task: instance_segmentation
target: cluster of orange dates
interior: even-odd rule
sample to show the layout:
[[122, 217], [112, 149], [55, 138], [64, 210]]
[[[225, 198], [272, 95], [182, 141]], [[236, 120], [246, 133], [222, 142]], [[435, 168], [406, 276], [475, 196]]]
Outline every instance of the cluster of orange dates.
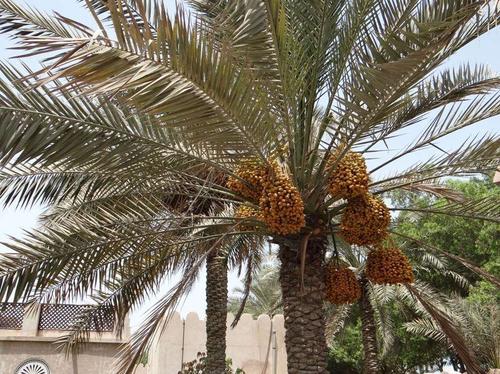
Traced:
[[284, 173], [279, 172], [274, 174], [265, 185], [262, 195], [259, 201], [259, 205], [265, 222], [271, 232], [283, 235], [293, 234], [299, 232], [301, 228], [305, 226], [304, 205], [301, 196], [298, 190]]
[[254, 160], [248, 160], [239, 165], [235, 172], [235, 176], [230, 176], [227, 181], [226, 184], [229, 189], [252, 201], [258, 201], [260, 197], [269, 173], [268, 167]]
[[[361, 154], [349, 151], [345, 152], [340, 149], [330, 155], [327, 165], [328, 177], [328, 191], [334, 199], [346, 199], [347, 203], [340, 221], [340, 235], [349, 244], [374, 248], [368, 254], [365, 275], [374, 283], [383, 284], [411, 283], [413, 279], [413, 272], [408, 259], [398, 248], [384, 248], [381, 244], [387, 237], [391, 218], [389, 210], [382, 200], [369, 193], [369, 175], [365, 160]], [[251, 160], [243, 162], [235, 171], [235, 176], [228, 178], [227, 187], [257, 205], [259, 209], [243, 205], [236, 210], [235, 217], [245, 219], [239, 226], [245, 230], [256, 230], [258, 226], [255, 221], [262, 221], [273, 234], [286, 235], [298, 233], [305, 226], [304, 204], [300, 193], [286, 173], [274, 161], [266, 164]], [[326, 273], [327, 299], [334, 304], [353, 303], [361, 296], [361, 288], [354, 272], [346, 267], [329, 266]]]
[[227, 187], [233, 191], [254, 202], [258, 202], [260, 211], [256, 211], [250, 212], [247, 207], [241, 207], [236, 211], [236, 216], [240, 218], [254, 218], [263, 221], [271, 232], [280, 235], [287, 235], [297, 233], [303, 228], [305, 224], [304, 205], [300, 193], [287, 175], [280, 169], [276, 163], [272, 163], [268, 165], [263, 165], [254, 161], [242, 163], [235, 173], [237, 177], [230, 177], [227, 183]]
[[410, 263], [408, 259], [398, 247], [389, 247], [387, 248], [377, 248], [371, 251], [368, 257], [366, 265], [366, 277], [376, 284], [397, 284], [401, 283], [405, 284], [414, 282], [414, 274]]
[[370, 194], [366, 194], [350, 199], [344, 212], [341, 219], [341, 236], [346, 242], [360, 246], [373, 245], [380, 242], [388, 236], [387, 229], [391, 221], [390, 212], [382, 200]]
[[354, 272], [346, 267], [340, 267], [332, 264], [327, 269], [325, 282], [326, 292], [326, 299], [331, 303], [339, 305], [342, 304], [348, 304], [356, 302], [361, 297], [361, 287], [357, 280]]
[[[382, 200], [369, 193], [368, 187], [369, 181], [369, 176], [366, 164], [361, 154], [347, 151], [339, 161], [340, 150], [332, 155], [328, 164], [330, 168], [329, 191], [334, 198], [347, 200], [347, 205], [343, 213], [340, 224], [340, 234], [345, 241], [350, 244], [375, 248], [370, 251], [367, 258], [365, 274], [368, 279], [377, 284], [387, 284], [410, 283], [414, 280], [412, 268], [408, 259], [398, 247], [384, 248], [381, 244], [388, 236], [388, 229], [391, 218], [389, 210]], [[329, 301], [335, 304], [353, 303], [361, 296], [361, 291], [355, 299], [353, 290], [360, 287], [353, 271], [346, 268], [329, 267], [326, 275], [327, 291], [327, 297]], [[349, 279], [353, 284], [348, 286], [344, 284]], [[338, 272], [342, 272], [342, 279], [339, 278]]]
[[327, 168], [331, 173], [329, 180], [329, 191], [331, 195], [340, 198], [347, 199], [366, 194], [368, 191], [369, 177], [365, 160], [361, 154], [354, 152], [347, 152], [342, 156], [342, 151], [338, 150], [331, 155], [327, 164]]
[[239, 224], [239, 228], [244, 231], [253, 231], [258, 229], [258, 225], [256, 221], [262, 221], [262, 215], [260, 211], [252, 207], [244, 205], [240, 205], [237, 209], [235, 213], [235, 217], [244, 220]]

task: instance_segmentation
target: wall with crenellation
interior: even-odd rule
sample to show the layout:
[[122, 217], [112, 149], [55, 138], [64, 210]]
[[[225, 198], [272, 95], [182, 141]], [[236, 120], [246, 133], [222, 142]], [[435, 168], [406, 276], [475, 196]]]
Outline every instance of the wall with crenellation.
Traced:
[[[287, 374], [286, 355], [284, 340], [284, 319], [282, 315], [276, 315], [272, 319], [266, 315], [262, 315], [255, 319], [250, 314], [244, 314], [235, 329], [229, 327], [235, 317], [229, 313], [227, 331], [227, 348], [226, 353], [227, 357], [232, 359], [233, 369], [240, 368], [244, 370], [246, 374]], [[177, 374], [181, 367], [183, 362], [188, 362], [194, 360], [199, 352], [204, 352], [206, 339], [205, 326], [205, 321], [199, 318], [196, 313], [189, 313], [184, 320], [176, 313], [169, 321], [161, 336], [155, 342], [149, 356], [149, 367], [148, 374]]]

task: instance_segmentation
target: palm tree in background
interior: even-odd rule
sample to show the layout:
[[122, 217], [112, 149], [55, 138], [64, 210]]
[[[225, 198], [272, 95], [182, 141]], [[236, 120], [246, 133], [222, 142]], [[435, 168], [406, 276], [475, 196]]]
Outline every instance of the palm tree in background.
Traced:
[[279, 281], [279, 273], [275, 258], [271, 257], [256, 273], [252, 279], [249, 294], [246, 289], [238, 287], [233, 290], [233, 295], [229, 299], [229, 311], [237, 314], [240, 310], [242, 305], [244, 305], [244, 312], [249, 313], [256, 317], [262, 314], [268, 315], [271, 317], [277, 314], [283, 313], [282, 304], [281, 293]]
[[[204, 359], [205, 368], [206, 372], [219, 372], [226, 364], [226, 346], [227, 312], [228, 285], [228, 248], [214, 240], [207, 240], [207, 242], [198, 242], [207, 248], [203, 249], [208, 252], [205, 263], [206, 267], [206, 355]], [[192, 216], [198, 216], [209, 217], [223, 214], [228, 207], [222, 201], [198, 197], [194, 199], [182, 194], [169, 193], [164, 200], [169, 212], [175, 212], [185, 215], [192, 215], [191, 221], [200, 221]], [[238, 248], [231, 248], [229, 251], [236, 252], [243, 256], [238, 259], [236, 265], [233, 258], [233, 266], [242, 265], [246, 260], [249, 268], [253, 269], [253, 264], [259, 257], [259, 249], [256, 242], [251, 242], [253, 248], [248, 248], [248, 241], [233, 242]], [[200, 170], [199, 178], [206, 179], [206, 172]], [[234, 323], [238, 322], [239, 314], [237, 314]]]
[[[363, 363], [363, 373], [381, 373], [382, 365], [381, 360], [394, 343], [394, 333], [390, 310], [396, 306], [401, 311], [405, 311], [411, 315], [424, 316], [440, 327], [451, 343], [458, 356], [464, 361], [477, 361], [468, 349], [459, 331], [459, 327], [453, 322], [455, 315], [449, 308], [446, 302], [446, 295], [434, 289], [425, 279], [431, 274], [437, 274], [441, 280], [446, 280], [454, 284], [455, 290], [450, 288], [449, 292], [456, 292], [465, 290], [469, 285], [468, 280], [460, 274], [452, 270], [445, 256], [441, 253], [433, 253], [414, 245], [414, 243], [406, 243], [404, 247], [411, 256], [416, 280], [414, 284], [400, 285], [376, 285], [369, 281], [365, 273], [366, 267], [367, 251], [363, 248], [342, 245], [338, 247], [340, 261], [352, 268], [356, 269], [361, 287], [361, 296], [357, 303], [360, 313], [364, 356]], [[336, 324], [343, 323], [342, 319], [337, 319]]]
[[[465, 300], [450, 299], [448, 302], [448, 308], [454, 311], [455, 320], [466, 338], [468, 343], [472, 348], [481, 365], [486, 370], [500, 367], [500, 323], [499, 308], [496, 304], [486, 305], [475, 304]], [[440, 327], [430, 319], [423, 317], [407, 323], [406, 326], [409, 331], [417, 335], [426, 337], [434, 340], [446, 346], [451, 345], [446, 335]]]
[[[344, 201], [328, 194], [330, 176], [351, 149], [379, 162], [371, 171], [370, 191], [377, 196], [399, 188], [443, 194], [442, 177], [493, 171], [499, 162], [498, 139], [494, 134], [469, 140], [445, 152], [387, 176], [379, 176], [382, 169], [406, 156], [440, 143], [441, 138], [500, 113], [499, 79], [482, 66], [445, 69], [440, 65], [457, 51], [498, 24], [500, 13], [485, 1], [453, 0], [335, 1], [254, 0], [246, 1], [191, 0], [194, 20], [181, 7], [169, 18], [162, 2], [152, 0], [84, 1], [97, 26], [96, 30], [57, 14], [53, 18], [18, 6], [11, 0], [0, 0], [1, 30], [15, 36], [24, 55], [48, 54], [47, 66], [19, 82], [19, 75], [2, 83], [0, 118], [1, 197], [7, 204], [17, 200], [27, 204], [41, 200], [55, 207], [41, 230], [10, 245], [17, 253], [1, 263], [0, 297], [19, 299], [45, 293], [67, 297], [95, 292], [118, 280], [118, 297], [107, 304], [116, 310], [130, 301], [128, 273], [148, 278], [133, 283], [135, 302], [147, 295], [180, 263], [186, 277], [168, 295], [160, 299], [124, 353], [120, 371], [130, 372], [152, 336], [159, 333], [180, 296], [188, 291], [206, 257], [221, 245], [252, 238], [269, 238], [279, 246], [280, 274], [285, 319], [288, 373], [326, 373], [324, 277], [327, 244], [339, 231], [339, 221], [345, 209]], [[233, 190], [212, 175], [230, 177], [252, 190], [254, 186], [236, 171], [249, 160], [277, 171], [271, 177], [285, 189], [266, 187], [263, 207], [273, 206], [272, 199], [281, 196], [285, 206], [302, 203], [305, 223], [299, 230], [285, 230], [230, 214], [192, 217], [182, 213], [161, 217], [162, 197], [171, 193], [223, 201], [235, 209], [243, 204], [257, 209], [256, 200]], [[421, 212], [498, 220], [498, 201], [490, 199], [416, 208]], [[415, 127], [419, 135], [397, 154], [383, 159], [381, 149], [391, 137]], [[471, 361], [466, 363], [471, 374], [480, 370]], [[420, 243], [428, 252], [441, 250]], [[289, 218], [272, 213], [287, 224]], [[199, 170], [210, 174], [200, 179]]]

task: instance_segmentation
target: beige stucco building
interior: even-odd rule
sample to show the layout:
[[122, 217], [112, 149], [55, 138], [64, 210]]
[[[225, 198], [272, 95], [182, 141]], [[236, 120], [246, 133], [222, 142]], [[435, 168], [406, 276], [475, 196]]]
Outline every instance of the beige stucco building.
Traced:
[[113, 330], [113, 320], [105, 316], [102, 325], [105, 331], [100, 335], [96, 333], [91, 333], [89, 342], [78, 355], [73, 354], [68, 357], [57, 349], [55, 342], [57, 338], [68, 333], [68, 328], [75, 322], [75, 318], [87, 307], [83, 305], [43, 305], [31, 311], [21, 304], [1, 304], [0, 309], [0, 374], [110, 374], [114, 358], [120, 347], [129, 337], [129, 326], [125, 326], [125, 332], [122, 339], [117, 339]]

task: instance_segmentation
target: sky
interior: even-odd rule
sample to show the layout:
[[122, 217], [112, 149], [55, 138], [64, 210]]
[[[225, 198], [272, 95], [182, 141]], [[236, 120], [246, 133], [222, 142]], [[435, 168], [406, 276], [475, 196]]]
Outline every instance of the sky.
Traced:
[[[443, 67], [459, 66], [463, 64], [484, 64], [489, 65], [492, 71], [500, 73], [500, 27], [499, 27], [469, 45], [446, 62]], [[4, 209], [0, 208], [0, 242], [9, 240], [9, 237], [20, 237], [24, 231], [37, 226], [37, 216], [44, 210], [38, 206], [28, 210], [9, 208]], [[58, 13], [88, 25], [94, 25], [93, 21], [89, 15], [76, 0], [53, 1], [49, 0], [26, 0], [25, 4], [43, 11], [57, 10]], [[452, 149], [469, 137], [486, 133], [498, 133], [500, 118], [484, 121], [481, 125], [462, 131], [439, 142], [439, 146], [447, 150]], [[204, 317], [206, 307], [204, 290], [205, 278], [203, 273], [190, 294], [179, 308], [179, 312], [183, 315], [193, 311]], [[414, 163], [427, 158], [438, 150], [432, 149], [427, 149], [419, 153], [411, 155], [380, 171], [377, 176], [383, 176], [410, 166]], [[409, 140], [415, 137], [420, 129], [416, 128], [396, 138], [389, 142], [389, 150], [382, 149], [376, 156], [382, 158], [386, 158], [398, 151], [406, 144], [405, 140]], [[15, 55], [15, 51], [8, 50], [14, 44], [7, 37], [0, 35], [0, 59], [5, 60]], [[132, 327], [136, 326], [140, 321], [150, 302], [132, 315]], [[230, 290], [240, 285], [237, 275], [233, 271], [230, 275], [229, 286]], [[179, 276], [174, 276], [165, 283], [165, 291], [177, 280]], [[167, 7], [171, 13], [175, 6], [175, 0], [166, 0]], [[22, 61], [30, 64], [36, 64], [36, 59]], [[369, 160], [369, 166], [376, 165], [379, 161]], [[20, 61], [10, 60], [15, 64]], [[3, 247], [0, 243], [0, 252]]]

